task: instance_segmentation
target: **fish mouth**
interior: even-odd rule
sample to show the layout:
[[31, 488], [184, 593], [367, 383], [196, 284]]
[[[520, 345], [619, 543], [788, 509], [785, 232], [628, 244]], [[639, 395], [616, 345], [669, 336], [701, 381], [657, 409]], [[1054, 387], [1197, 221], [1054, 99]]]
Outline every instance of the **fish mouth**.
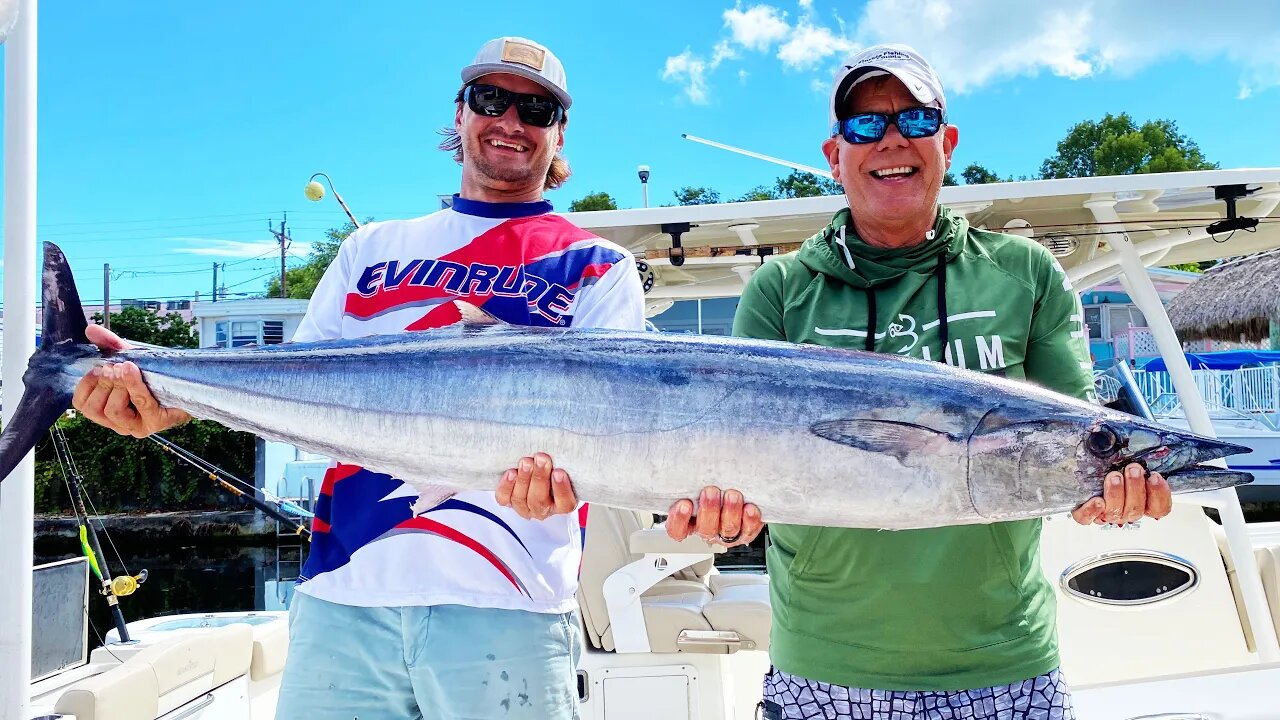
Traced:
[[1169, 471], [1163, 475], [1174, 492], [1193, 492], [1199, 490], [1219, 489], [1253, 483], [1254, 476], [1248, 473], [1210, 465], [1196, 464]]

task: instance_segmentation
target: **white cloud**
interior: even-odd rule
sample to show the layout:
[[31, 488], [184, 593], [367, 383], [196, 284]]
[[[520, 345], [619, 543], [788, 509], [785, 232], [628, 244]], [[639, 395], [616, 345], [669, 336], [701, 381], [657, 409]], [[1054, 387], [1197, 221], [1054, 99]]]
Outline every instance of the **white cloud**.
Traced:
[[789, 39], [779, 50], [777, 56], [788, 69], [801, 70], [810, 70], [830, 56], [835, 55], [842, 57], [855, 49], [857, 45], [826, 27], [813, 24], [807, 20], [802, 20], [793, 31]]
[[[747, 70], [743, 69], [739, 69], [738, 74], [739, 82], [745, 85], [749, 75], [749, 73]], [[0, 265], [2, 265], [2, 261], [0, 261]]]
[[785, 20], [786, 13], [768, 5], [756, 5], [743, 12], [739, 4], [723, 13], [724, 24], [730, 29], [732, 42], [749, 50], [766, 51], [774, 44], [786, 38], [791, 33], [791, 28]]
[[707, 67], [705, 61], [687, 49], [682, 53], [676, 56], [668, 57], [662, 75], [663, 79], [680, 83], [684, 85], [685, 93], [691, 102], [698, 104], [705, 104], [707, 100], [706, 82], [705, 77]]
[[[265, 259], [274, 254], [278, 260], [279, 244], [273, 240], [251, 241], [241, 241], [207, 238], [172, 238], [174, 242], [187, 243], [187, 247], [172, 247], [173, 252], [210, 256], [252, 258], [261, 256]], [[307, 255], [310, 251], [310, 244], [294, 241], [289, 245], [289, 253], [296, 255]]]
[[[721, 63], [742, 62], [754, 53], [773, 57], [785, 71], [817, 74], [829, 82], [830, 62], [864, 46], [885, 42], [905, 43], [919, 49], [937, 69], [948, 92], [963, 93], [1013, 78], [1046, 73], [1075, 80], [1105, 74], [1127, 76], [1159, 62], [1180, 58], [1195, 60], [1225, 59], [1235, 68], [1236, 76], [1223, 79], [1238, 84], [1240, 100], [1280, 84], [1280, 2], [1250, 3], [1245, 13], [1211, 10], [1194, 0], [1165, 0], [1157, 10], [1143, 3], [1102, 0], [1043, 0], [1035, 4], [1017, 0], [868, 0], [858, 17], [847, 22], [833, 11], [815, 11], [813, 0], [795, 0], [793, 21], [783, 3], [744, 6], [740, 0], [722, 14], [726, 35], [714, 44], [709, 61], [689, 50], [667, 60], [666, 79], [683, 84], [691, 100], [707, 102], [714, 72]], [[1248, 37], [1241, 36], [1241, 22], [1247, 23]]]

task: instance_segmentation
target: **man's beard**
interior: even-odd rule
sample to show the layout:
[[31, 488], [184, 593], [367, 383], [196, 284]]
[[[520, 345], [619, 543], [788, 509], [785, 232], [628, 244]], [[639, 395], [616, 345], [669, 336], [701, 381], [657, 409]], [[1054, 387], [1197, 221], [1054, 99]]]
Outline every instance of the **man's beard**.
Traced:
[[524, 184], [536, 182], [545, 178], [550, 166], [550, 158], [545, 163], [535, 162], [528, 163], [510, 164], [494, 162], [485, 155], [481, 146], [483, 141], [470, 148], [464, 149], [464, 154], [470, 149], [471, 159], [477, 171], [485, 177], [499, 182]]

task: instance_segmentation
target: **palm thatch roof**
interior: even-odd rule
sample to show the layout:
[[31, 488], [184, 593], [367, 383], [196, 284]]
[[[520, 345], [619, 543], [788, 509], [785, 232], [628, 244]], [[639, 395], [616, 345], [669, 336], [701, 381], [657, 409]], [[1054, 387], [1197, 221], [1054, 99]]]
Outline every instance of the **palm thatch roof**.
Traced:
[[1271, 320], [1280, 320], [1280, 251], [1273, 250], [1267, 252], [1223, 262], [1209, 269], [1202, 277], [1172, 299], [1166, 308], [1173, 326], [1184, 340], [1209, 339], [1231, 341], [1245, 340], [1256, 341], [1269, 337]]

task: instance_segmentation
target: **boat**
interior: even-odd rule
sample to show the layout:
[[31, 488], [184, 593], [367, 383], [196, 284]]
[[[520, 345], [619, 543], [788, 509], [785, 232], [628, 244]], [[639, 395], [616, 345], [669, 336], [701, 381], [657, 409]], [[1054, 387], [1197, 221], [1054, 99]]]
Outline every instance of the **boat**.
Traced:
[[[1074, 692], [1078, 716], [1092, 720], [1192, 719], [1251, 720], [1277, 717], [1274, 687], [1280, 684], [1280, 523], [1246, 525], [1237, 495], [1231, 489], [1181, 496], [1167, 519], [1111, 529], [1077, 526], [1067, 515], [1048, 518], [1043, 532], [1043, 569], [1057, 589], [1063, 666]], [[136, 620], [127, 625], [130, 641], [111, 640], [88, 654], [80, 618], [90, 595], [87, 565], [77, 561], [31, 569], [32, 469], [27, 460], [0, 489], [0, 616], [12, 620], [0, 626], [0, 717], [5, 720], [270, 719], [288, 645], [285, 613], [196, 614]], [[764, 573], [719, 571], [713, 561], [725, 551], [695, 538], [675, 543], [645, 514], [597, 506], [591, 513], [578, 595], [586, 644], [577, 682], [581, 713], [587, 720], [729, 720], [755, 717], [768, 648], [770, 611]], [[944, 188], [941, 201], [980, 227], [1019, 233], [1045, 245], [1063, 266], [1078, 292], [1119, 276], [1147, 319], [1189, 428], [1209, 436], [1215, 430], [1181, 346], [1145, 269], [1152, 265], [1207, 260], [1280, 248], [1280, 167], [1005, 183]], [[838, 196], [567, 214], [571, 221], [633, 250], [646, 290], [647, 314], [656, 315], [680, 302], [735, 298], [756, 268], [789, 251], [825, 224], [845, 199]], [[5, 407], [12, 408], [35, 333], [34, 3], [25, 2], [6, 62], [6, 111], [15, 119], [6, 137], [5, 288]], [[70, 613], [60, 647], [33, 670], [33, 626], [43, 646], [54, 640], [57, 612]], [[35, 579], [38, 602], [42, 620], [30, 622]]]

